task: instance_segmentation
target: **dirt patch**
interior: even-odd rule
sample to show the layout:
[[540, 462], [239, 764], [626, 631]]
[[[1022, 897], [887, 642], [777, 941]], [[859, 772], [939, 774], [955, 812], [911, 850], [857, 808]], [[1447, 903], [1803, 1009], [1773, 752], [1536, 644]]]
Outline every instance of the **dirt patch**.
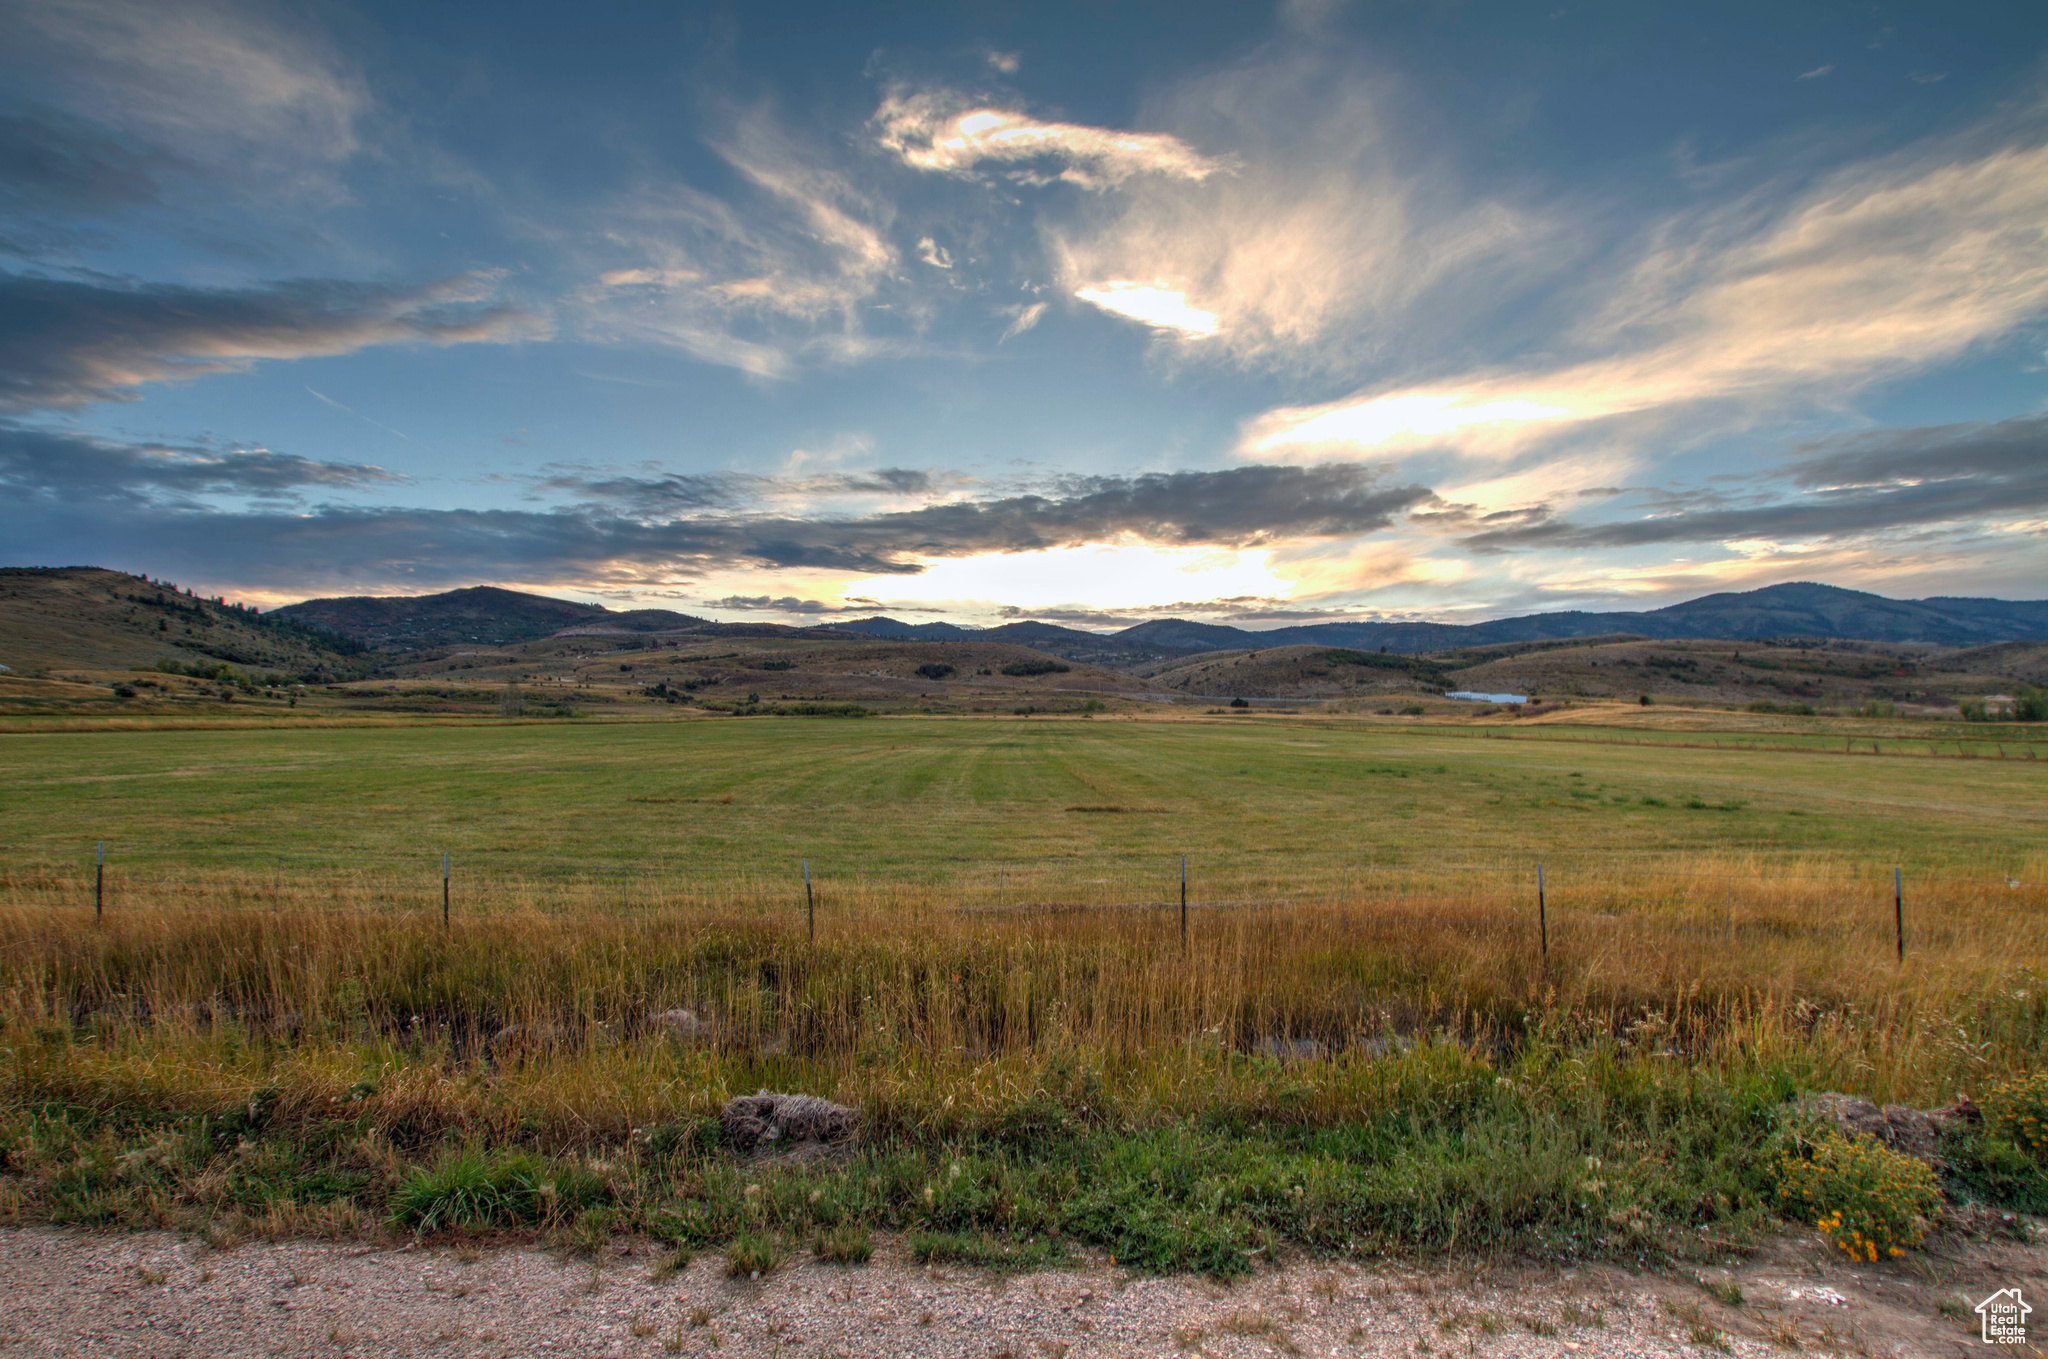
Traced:
[[262, 1355], [594, 1355], [614, 1359], [672, 1354], [814, 1356], [1231, 1356], [1312, 1355], [1665, 1356], [1808, 1354], [1926, 1357], [2041, 1353], [2029, 1346], [1987, 1351], [1968, 1308], [2002, 1287], [2048, 1298], [2048, 1248], [2016, 1241], [1950, 1240], [1912, 1260], [1861, 1268], [1806, 1237], [1784, 1237], [1747, 1261], [1697, 1274], [1636, 1273], [1608, 1266], [1557, 1268], [1288, 1263], [1227, 1287], [1199, 1279], [1139, 1277], [1089, 1257], [1061, 1269], [1014, 1277], [915, 1265], [900, 1242], [881, 1240], [872, 1265], [794, 1264], [761, 1281], [728, 1278], [715, 1252], [666, 1274], [648, 1248], [619, 1245], [601, 1257], [565, 1257], [534, 1248], [463, 1249], [341, 1242], [252, 1243], [224, 1251], [167, 1233], [103, 1234], [34, 1228], [0, 1230], [8, 1307], [0, 1322], [0, 1354], [225, 1359]]

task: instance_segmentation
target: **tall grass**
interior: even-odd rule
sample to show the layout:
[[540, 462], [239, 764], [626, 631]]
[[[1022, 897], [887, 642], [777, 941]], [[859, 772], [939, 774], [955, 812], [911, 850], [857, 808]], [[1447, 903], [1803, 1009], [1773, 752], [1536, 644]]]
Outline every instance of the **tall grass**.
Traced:
[[[681, 900], [654, 894], [588, 910], [554, 884], [529, 884], [441, 927], [437, 913], [398, 907], [372, 884], [330, 886], [324, 910], [276, 897], [274, 881], [211, 879], [157, 909], [125, 903], [96, 927], [89, 908], [28, 904], [0, 907], [0, 1034], [14, 1044], [16, 1079], [56, 1095], [69, 1082], [137, 1083], [167, 1102], [241, 1101], [254, 1081], [313, 1100], [339, 1097], [375, 1072], [414, 1092], [424, 1129], [536, 1120], [566, 1139], [616, 1137], [769, 1077], [859, 1102], [881, 1116], [929, 1126], [1037, 1087], [1050, 1064], [1091, 1069], [1124, 1100], [1191, 1115], [1211, 1097], [1210, 1073], [1235, 1056], [1298, 1058], [1317, 1071], [1434, 1036], [1506, 1053], [1540, 1030], [1627, 1039], [1691, 1064], [1794, 1055], [1817, 1082], [1889, 1100], [1935, 1100], [2038, 1063], [2048, 1028], [2048, 911], [2042, 888], [1950, 879], [1911, 900], [1904, 965], [1895, 959], [1889, 875], [1813, 868], [1762, 878], [1735, 860], [1699, 858], [1641, 877], [1626, 868], [1547, 878], [1548, 956], [1541, 954], [1533, 884], [1477, 872], [1434, 886], [1416, 871], [1295, 894], [1194, 901], [1183, 946], [1176, 898], [1091, 903], [1084, 892], [1033, 892], [1011, 880], [970, 899], [898, 885], [824, 884], [815, 944], [788, 892], [734, 887]], [[1301, 1116], [1343, 1117], [1341, 1085], [1308, 1081]], [[90, 1033], [92, 1046], [36, 1044], [34, 1032]]]

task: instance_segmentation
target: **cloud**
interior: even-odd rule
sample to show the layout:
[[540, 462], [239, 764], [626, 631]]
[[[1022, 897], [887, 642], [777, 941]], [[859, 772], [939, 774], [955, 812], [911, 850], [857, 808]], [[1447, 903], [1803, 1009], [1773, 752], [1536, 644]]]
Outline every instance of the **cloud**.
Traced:
[[[891, 211], [778, 127], [767, 109], [757, 109], [730, 117], [728, 130], [710, 144], [740, 182], [724, 197], [677, 181], [649, 181], [599, 211], [592, 222], [563, 237], [598, 262], [591, 270], [600, 284], [574, 299], [592, 339], [652, 342], [761, 377], [788, 377], [804, 357], [830, 362], [864, 358], [882, 347], [867, 329], [872, 300], [893, 278], [898, 258], [885, 233]], [[933, 243], [934, 263], [947, 258]]]
[[865, 472], [839, 472], [805, 476], [775, 477], [743, 472], [671, 473], [644, 476], [571, 464], [548, 468], [530, 482], [536, 490], [564, 493], [587, 505], [601, 506], [642, 519], [666, 519], [703, 510], [756, 510], [766, 503], [840, 496], [910, 497], [935, 494], [942, 480], [926, 470], [888, 467]]
[[97, 212], [151, 202], [157, 197], [157, 179], [176, 163], [160, 150], [125, 139], [91, 123], [48, 110], [39, 114], [0, 113], [0, 211], [10, 215]]
[[1063, 182], [1097, 190], [1119, 185], [1135, 176], [1152, 175], [1199, 181], [1228, 168], [1229, 163], [1203, 155], [1170, 134], [1132, 132], [1033, 119], [1024, 114], [980, 104], [959, 93], [938, 91], [888, 93], [870, 122], [879, 143], [918, 170], [964, 176], [975, 174], [985, 162], [1015, 166], [1044, 165], [1046, 169], [1009, 172], [1027, 182]]
[[944, 270], [952, 270], [953, 262], [948, 252], [936, 243], [932, 236], [921, 237], [917, 244], [919, 258], [928, 265]]
[[1639, 519], [1598, 523], [1556, 519], [1542, 506], [1480, 516], [1450, 512], [1444, 525], [1479, 529], [1460, 541], [1481, 552], [1531, 548], [1615, 548], [1679, 542], [1724, 542], [1836, 539], [1933, 524], [2007, 521], [2048, 511], [2048, 415], [1984, 425], [1958, 425], [1883, 431], [1810, 444], [1780, 475], [1801, 493], [1792, 499], [1772, 490], [1736, 496], [1716, 489], [1660, 494], [1661, 511]]
[[1668, 221], [1604, 305], [1561, 338], [1567, 345], [1606, 353], [1576, 364], [1528, 371], [1483, 370], [1459, 379], [1369, 392], [1320, 405], [1280, 408], [1247, 423], [1240, 452], [1271, 461], [1355, 457], [1364, 449], [1447, 442], [1476, 453], [1512, 453], [1559, 427], [1731, 397], [1753, 404], [1844, 390], [1958, 355], [2039, 315], [2048, 300], [2048, 147], [2028, 144], [1965, 155], [1950, 144], [1854, 166], [1776, 208], [1753, 197], [1695, 217]]
[[1367, 60], [1304, 32], [1292, 31], [1245, 62], [1179, 84], [1147, 106], [1146, 121], [1230, 154], [1230, 174], [1134, 177], [1115, 194], [1057, 206], [1042, 228], [1062, 289], [1094, 304], [1145, 288], [1183, 322], [1159, 333], [1200, 342], [1202, 357], [1246, 367], [1316, 375], [1357, 373], [1397, 340], [1406, 352], [1455, 336], [1448, 333], [1526, 290], [1558, 258], [1556, 226], [1534, 210], [1464, 187], [1454, 163], [1408, 130], [1420, 121], [1403, 116], [1408, 91], [1398, 75], [1373, 71]]
[[1191, 306], [1183, 292], [1126, 281], [1112, 281], [1099, 286], [1076, 289], [1075, 296], [1102, 309], [1140, 322], [1156, 330], [1170, 332], [1187, 339], [1205, 338], [1217, 334], [1219, 318], [1213, 313]]
[[1169, 547], [1241, 547], [1305, 537], [1359, 535], [1386, 528], [1404, 511], [1433, 499], [1427, 488], [1389, 483], [1378, 469], [1341, 465], [1307, 468], [1254, 466], [1214, 471], [1070, 479], [1046, 494], [949, 503], [865, 516], [818, 517], [716, 512], [664, 519], [641, 518], [602, 503], [552, 511], [491, 511], [325, 506], [294, 513], [193, 508], [119, 514], [78, 510], [56, 494], [62, 475], [40, 462], [31, 465], [22, 494], [0, 504], [0, 534], [32, 561], [49, 554], [137, 562], [157, 557], [189, 574], [203, 561], [205, 574], [251, 576], [324, 588], [352, 581], [390, 585], [495, 580], [650, 583], [734, 568], [802, 568], [896, 577], [919, 575], [929, 560], [1042, 551], [1094, 543], [1137, 541]]
[[800, 615], [819, 615], [872, 612], [876, 605], [875, 601], [865, 600], [850, 604], [831, 604], [823, 601], [786, 596], [782, 597], [729, 595], [721, 598], [703, 600], [703, 606], [727, 611], [760, 612]]
[[1003, 332], [998, 341], [999, 344], [1027, 331], [1036, 326], [1047, 310], [1048, 304], [1039, 302], [1014, 308], [1014, 318], [1011, 323]]
[[1801, 81], [1822, 78], [1832, 73], [1835, 69], [1832, 64], [1820, 66], [1799, 75], [1795, 79]]
[[487, 304], [492, 281], [474, 276], [414, 288], [305, 279], [250, 289], [207, 289], [95, 279], [66, 279], [24, 274], [0, 274], [0, 409], [21, 410], [74, 406], [93, 401], [130, 398], [141, 384], [244, 368], [257, 361], [340, 354], [379, 344], [499, 342], [531, 337], [540, 330], [535, 318], [508, 307]]
[[128, 444], [69, 433], [0, 424], [0, 486], [18, 506], [118, 505], [132, 508], [197, 507], [199, 496], [224, 494], [268, 498], [292, 496], [307, 490], [334, 492], [399, 482], [405, 479], [374, 465], [324, 462], [261, 448], [218, 449], [194, 445]]
[[[7, 79], [16, 97], [90, 122], [216, 179], [264, 183], [340, 197], [333, 169], [363, 147], [362, 124], [375, 107], [362, 73], [321, 34], [282, 6], [224, 0], [15, 0], [8, 5]], [[41, 129], [64, 133], [58, 120], [44, 118]]]

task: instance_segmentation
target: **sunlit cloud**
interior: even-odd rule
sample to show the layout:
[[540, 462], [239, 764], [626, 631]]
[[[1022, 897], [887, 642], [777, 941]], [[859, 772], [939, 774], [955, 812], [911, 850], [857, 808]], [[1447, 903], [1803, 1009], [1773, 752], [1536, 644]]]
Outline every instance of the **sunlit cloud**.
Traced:
[[1753, 228], [1755, 204], [1739, 203], [1694, 222], [1672, 224], [1603, 308], [1570, 335], [1580, 346], [1608, 348], [1611, 355], [1549, 370], [1480, 372], [1463, 382], [1364, 393], [1333, 403], [1277, 409], [1247, 423], [1241, 452], [1279, 462], [1355, 456], [1362, 449], [1443, 443], [1477, 454], [1514, 454], [1563, 425], [1723, 399], [1775, 403], [1822, 391], [1838, 400], [1847, 389], [1956, 356], [2039, 315], [2048, 302], [2048, 148], [2029, 145], [1964, 158], [1936, 150], [1852, 168]]
[[986, 162], [1017, 166], [1038, 162], [1050, 167], [1050, 173], [1023, 172], [1026, 179], [1058, 180], [1094, 190], [1114, 186], [1141, 174], [1200, 181], [1228, 167], [1224, 162], [1205, 156], [1171, 134], [1122, 131], [1077, 124], [1036, 120], [1020, 113], [972, 103], [963, 96], [944, 90], [888, 94], [871, 121], [879, 143], [916, 169], [957, 175], [971, 174]]
[[1105, 280], [1139, 280], [1215, 321], [1202, 355], [1256, 369], [1352, 375], [1378, 361], [1397, 334], [1406, 347], [1428, 342], [1531, 286], [1545, 271], [1534, 267], [1559, 234], [1543, 212], [1466, 189], [1452, 166], [1396, 135], [1404, 89], [1393, 79], [1376, 79], [1299, 34], [1278, 41], [1251, 60], [1177, 85], [1148, 107], [1148, 120], [1233, 156], [1233, 171], [1201, 178], [1153, 176], [1130, 180], [1118, 193], [1082, 202], [1043, 229], [1067, 290], [1102, 288]]
[[1160, 287], [1125, 281], [1111, 281], [1099, 285], [1075, 289], [1075, 296], [1104, 310], [1136, 320], [1157, 330], [1169, 331], [1188, 339], [1206, 338], [1217, 333], [1219, 320], [1215, 314], [1189, 305], [1185, 293]]

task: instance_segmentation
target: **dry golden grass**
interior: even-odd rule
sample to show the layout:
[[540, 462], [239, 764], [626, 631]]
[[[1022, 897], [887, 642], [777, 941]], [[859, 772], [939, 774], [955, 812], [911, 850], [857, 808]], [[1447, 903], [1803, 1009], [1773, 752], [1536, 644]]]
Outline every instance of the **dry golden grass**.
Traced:
[[[1655, 877], [1623, 867], [1548, 881], [1549, 956], [1541, 955], [1533, 885], [1515, 875], [1470, 873], [1436, 885], [1419, 868], [1295, 895], [1194, 902], [1183, 953], [1177, 900], [1097, 902], [1000, 883], [965, 904], [957, 892], [832, 885], [810, 942], [800, 898], [758, 883], [620, 894], [601, 907], [561, 884], [499, 884], [487, 915], [459, 912], [449, 926], [371, 880], [325, 884], [317, 904], [263, 876], [217, 873], [165, 887], [163, 906], [124, 905], [95, 926], [91, 908], [34, 903], [38, 890], [77, 901], [80, 883], [12, 883], [15, 904], [0, 907], [0, 1040], [11, 1046], [18, 1089], [198, 1109], [239, 1105], [256, 1083], [311, 1111], [374, 1093], [387, 1124], [402, 1129], [546, 1127], [569, 1139], [606, 1138], [709, 1107], [771, 1075], [858, 1102], [875, 1117], [939, 1130], [1028, 1096], [1055, 1072], [1090, 1069], [1113, 1099], [1189, 1116], [1226, 1094], [1240, 1055], [1307, 1059], [1301, 1070], [1350, 1073], [1306, 1082], [1297, 1097], [1303, 1116], [1341, 1117], [1366, 1094], [1360, 1058], [1435, 1035], [1486, 1045], [1605, 1034], [1686, 1064], [1794, 1060], [1819, 1084], [1897, 1100], [1938, 1101], [2029, 1064], [2047, 995], [2030, 968], [2048, 956], [2048, 898], [2040, 887], [1950, 878], [1909, 904], [1906, 963], [1894, 957], [1889, 875], [1812, 866], [1799, 872], [1716, 857], [1668, 863]], [[97, 1036], [90, 1044], [37, 1042], [56, 1027]], [[687, 1008], [695, 1033], [659, 1016]]]

